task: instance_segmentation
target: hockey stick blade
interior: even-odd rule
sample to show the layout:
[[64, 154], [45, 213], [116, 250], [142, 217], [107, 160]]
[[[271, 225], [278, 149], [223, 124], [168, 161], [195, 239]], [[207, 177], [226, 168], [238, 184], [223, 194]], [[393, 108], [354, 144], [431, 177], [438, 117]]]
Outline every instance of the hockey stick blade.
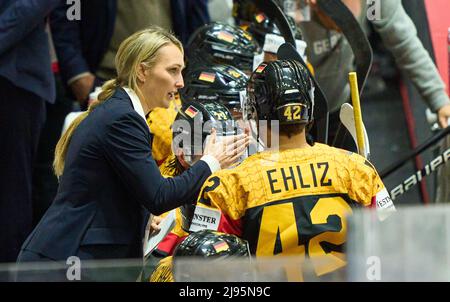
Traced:
[[[342, 123], [351, 135], [357, 147], [358, 146], [357, 139], [355, 124], [353, 108], [351, 104], [346, 103], [341, 106], [340, 113], [340, 119]], [[367, 159], [370, 159], [370, 145], [366, 129], [363, 123], [364, 141], [364, 152], [363, 156]]]
[[356, 71], [358, 75], [358, 84], [360, 95], [362, 94], [364, 86], [372, 66], [373, 52], [369, 42], [362, 28], [353, 14], [341, 0], [319, 0], [317, 3], [321, 10], [331, 18], [342, 31], [343, 34], [349, 43], [355, 57], [356, 67]]
[[316, 141], [326, 144], [328, 139], [328, 125], [329, 121], [328, 112], [328, 103], [326, 97], [315, 78], [311, 73], [301, 56], [297, 51], [294, 46], [288, 43], [283, 43], [280, 47], [277, 54], [279, 60], [295, 60], [299, 62], [307, 70], [309, 75], [313, 82], [315, 87], [315, 98], [314, 112], [313, 113], [317, 129], [317, 134]]

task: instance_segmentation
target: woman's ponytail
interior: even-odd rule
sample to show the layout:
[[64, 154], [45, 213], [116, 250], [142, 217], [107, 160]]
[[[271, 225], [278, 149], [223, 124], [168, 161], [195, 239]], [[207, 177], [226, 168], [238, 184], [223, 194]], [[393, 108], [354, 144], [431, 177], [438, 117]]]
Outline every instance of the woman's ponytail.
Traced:
[[53, 162], [53, 167], [55, 175], [59, 178], [62, 174], [64, 169], [67, 150], [73, 134], [75, 130], [79, 125], [89, 114], [96, 107], [100, 104], [112, 97], [115, 91], [118, 87], [118, 79], [113, 79], [108, 81], [104, 83], [102, 87], [102, 91], [99, 95], [97, 100], [90, 104], [88, 110], [79, 115], [70, 125], [66, 131], [65, 131], [56, 145], [54, 161]]
[[119, 85], [117, 79], [113, 79], [106, 82], [102, 85], [101, 92], [98, 96], [98, 102], [100, 103], [112, 97], [112, 96]]

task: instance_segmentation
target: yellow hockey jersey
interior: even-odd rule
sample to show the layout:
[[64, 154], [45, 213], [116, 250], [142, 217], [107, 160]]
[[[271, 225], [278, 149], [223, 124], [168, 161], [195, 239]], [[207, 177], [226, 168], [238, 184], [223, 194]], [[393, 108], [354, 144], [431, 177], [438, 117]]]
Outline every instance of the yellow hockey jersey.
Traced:
[[[168, 256], [160, 260], [154, 271], [150, 277], [149, 282], [174, 282], [172, 271], [172, 256], [175, 247], [189, 234], [182, 229], [182, 217], [180, 208], [177, 208], [175, 214], [175, 226], [164, 238], [158, 245], [156, 249], [158, 254]], [[182, 173], [181, 169], [177, 166], [175, 154], [171, 153], [170, 155], [159, 168], [161, 173], [165, 178], [174, 177]], [[166, 216], [168, 212], [161, 215], [162, 217]]]
[[207, 228], [237, 235], [249, 242], [251, 253], [257, 256], [296, 255], [308, 257], [314, 264], [314, 270], [318, 276], [328, 273], [346, 265], [343, 249], [347, 230], [346, 215], [351, 214], [354, 207], [375, 205], [383, 220], [395, 208], [375, 168], [364, 158], [357, 154], [320, 144], [316, 144], [311, 148], [292, 149], [276, 152], [264, 152], [255, 154], [246, 159], [241, 165], [233, 169], [219, 171], [210, 176], [203, 186], [191, 225], [191, 231]]
[[147, 118], [147, 122], [153, 135], [152, 148], [152, 155], [153, 157], [159, 165], [172, 153], [171, 147], [172, 139], [172, 131], [171, 127], [176, 117], [177, 113], [177, 108], [181, 106], [181, 101], [178, 96], [176, 99], [170, 102], [169, 108], [156, 108], [150, 112]]
[[172, 256], [168, 256], [168, 257], [162, 259], [157, 265], [154, 271], [151, 275], [149, 279], [149, 282], [174, 282], [173, 271], [172, 273], [173, 267], [173, 261]]
[[[172, 255], [175, 247], [189, 234], [183, 230], [182, 225], [182, 217], [180, 208], [177, 208], [175, 214], [175, 226], [167, 236], [158, 244], [157, 248], [157, 252], [161, 255]], [[178, 167], [177, 167], [175, 154], [171, 153], [170, 155], [159, 168], [161, 173], [165, 178], [179, 176], [183, 171]], [[161, 215], [162, 217], [167, 216], [168, 212]]]

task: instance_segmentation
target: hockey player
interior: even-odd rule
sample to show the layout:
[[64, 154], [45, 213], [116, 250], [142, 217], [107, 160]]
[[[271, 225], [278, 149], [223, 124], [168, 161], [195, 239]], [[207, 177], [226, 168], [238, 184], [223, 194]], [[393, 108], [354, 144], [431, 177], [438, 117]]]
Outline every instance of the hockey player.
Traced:
[[[234, 235], [208, 230], [202, 230], [191, 234], [184, 239], [176, 248], [173, 255], [162, 260], [158, 265], [150, 278], [150, 282], [174, 282], [173, 267], [173, 260], [179, 259], [181, 257], [201, 257], [216, 261], [239, 257], [249, 257], [248, 242]], [[189, 272], [185, 272], [179, 275], [183, 277], [175, 281], [185, 282], [190, 281]]]
[[[190, 71], [186, 72], [185, 79], [185, 87], [181, 92], [182, 98], [196, 100], [202, 102], [206, 100], [213, 100], [219, 102], [228, 108], [232, 114], [239, 127], [243, 131], [250, 130], [249, 124], [243, 120], [241, 106], [245, 98], [247, 83], [249, 79], [247, 75], [235, 67], [228, 65], [221, 65], [215, 64], [213, 65], [202, 65], [191, 67]], [[246, 158], [249, 154], [253, 154], [259, 146], [253, 136], [248, 149], [243, 157]]]
[[[238, 129], [229, 110], [220, 103], [210, 100], [204, 100], [200, 102], [196, 100], [191, 101], [185, 101], [179, 111], [172, 126], [173, 146], [171, 154], [160, 167], [161, 174], [167, 178], [174, 177], [181, 174], [201, 158], [203, 145], [208, 138], [209, 132], [213, 126], [216, 129], [218, 138], [236, 133]], [[171, 232], [161, 241], [151, 255], [147, 256], [147, 261], [144, 272], [149, 270], [152, 271], [152, 267], [159, 261], [163, 264], [171, 261], [164, 258], [172, 255], [175, 248], [188, 234], [189, 225], [186, 224], [192, 216], [194, 211], [193, 205], [175, 209], [175, 225]], [[159, 216], [155, 216], [148, 229], [158, 230], [158, 224], [168, 213]]]
[[177, 93], [174, 99], [170, 103], [169, 108], [156, 108], [150, 112], [147, 118], [147, 123], [153, 136], [152, 145], [152, 155], [158, 165], [161, 165], [171, 154], [172, 133], [171, 128], [177, 114], [178, 108], [182, 107], [181, 106], [181, 102], [179, 94]]
[[[209, 100], [213, 99], [220, 84], [226, 88], [219, 88], [223, 91], [227, 88], [230, 92], [230, 101], [225, 103], [234, 115], [240, 114], [239, 89], [244, 89], [248, 77], [240, 69], [251, 74], [254, 54], [258, 50], [258, 46], [250, 34], [236, 27], [218, 23], [211, 23], [200, 28], [193, 34], [188, 46], [187, 57], [188, 65], [185, 71], [185, 92], [198, 91], [197, 87], [191, 90], [191, 84], [198, 86], [202, 84], [212, 89], [203, 89], [203, 96], [207, 95]], [[147, 118], [147, 122], [154, 136], [152, 146], [153, 156], [159, 165], [169, 157], [171, 152], [170, 148], [172, 141], [172, 132], [170, 128], [177, 114], [177, 110], [181, 105], [181, 98], [177, 95], [168, 108], [158, 108], [152, 111]], [[213, 64], [227, 64], [231, 67], [212, 68], [216, 70], [204, 70], [196, 74], [202, 66], [207, 66]], [[236, 82], [235, 88], [228, 82]], [[195, 79], [191, 73], [195, 73]]]
[[[253, 0], [233, 0], [233, 11], [232, 13], [236, 24], [243, 29], [251, 33], [262, 47], [266, 42], [266, 37], [268, 34], [280, 36], [281, 35], [280, 31], [273, 20], [268, 17], [265, 13], [257, 8]], [[299, 28], [296, 26], [295, 21], [292, 17], [286, 16], [295, 35], [295, 39], [299, 41], [303, 40], [302, 34]], [[304, 50], [304, 46], [300, 44], [300, 49]]]
[[[343, 267], [346, 263], [343, 251], [347, 228], [346, 215], [351, 214], [355, 207], [376, 206], [380, 219], [385, 219], [395, 208], [375, 168], [364, 158], [348, 151], [334, 148], [321, 144], [309, 145], [306, 140], [306, 134], [313, 120], [312, 114], [314, 103], [312, 82], [305, 68], [295, 61], [285, 60], [263, 64], [253, 73], [248, 86], [248, 102], [246, 106], [251, 117], [259, 123], [263, 120], [279, 123], [279, 133], [273, 133], [262, 138], [265, 145], [273, 145], [274, 141], [279, 140], [279, 150], [264, 151], [251, 156], [236, 168], [215, 172], [205, 183], [199, 197], [191, 225], [190, 231], [206, 228], [234, 234], [249, 241], [251, 253], [257, 256], [296, 255], [309, 257], [313, 264], [316, 275], [321, 276]], [[263, 130], [258, 125], [258, 131]]]
[[[218, 138], [225, 136], [236, 134], [238, 129], [229, 110], [218, 102], [205, 100], [203, 102], [195, 101], [188, 101], [184, 102], [176, 117], [175, 121], [172, 127], [173, 133], [173, 152], [160, 167], [161, 174], [165, 177], [173, 177], [181, 174], [201, 158], [203, 146], [207, 139], [212, 127], [216, 128]], [[184, 237], [188, 235], [187, 231], [190, 226], [182, 226], [182, 215], [187, 216], [192, 216], [194, 210], [189, 206], [176, 209], [176, 223], [174, 228], [158, 246], [155, 254], [159, 256], [164, 256], [171, 255], [175, 247]]]
[[245, 93], [246, 88], [249, 77], [242, 71], [237, 68], [230, 65], [225, 65], [213, 64], [211, 65], [203, 65], [191, 66], [185, 75], [185, 87], [181, 90], [182, 99], [195, 100], [200, 102], [207, 101], [218, 101], [229, 109], [235, 119], [240, 119], [242, 115], [241, 104], [241, 95]]
[[260, 47], [251, 34], [237, 27], [225, 24], [215, 22], [206, 25], [198, 29], [190, 38], [187, 48], [187, 69], [191, 69], [191, 65], [221, 64], [231, 65], [243, 71], [247, 74], [251, 74], [253, 70], [253, 57], [259, 51]]
[[[261, 53], [254, 57], [254, 70], [262, 63], [277, 60], [277, 53], [280, 46], [285, 43], [285, 39], [281, 34], [276, 25], [268, 19], [266, 15], [258, 10], [253, 3], [253, 0], [234, 0], [234, 13], [236, 21], [242, 28], [246, 28], [255, 36], [259, 36], [262, 41], [260, 45], [263, 45]], [[306, 51], [307, 45], [303, 38], [301, 31], [296, 25], [294, 19], [289, 16], [286, 16], [288, 22], [295, 35], [295, 45], [297, 50], [305, 62], [307, 62]], [[312, 64], [307, 63], [309, 69], [313, 72]], [[260, 30], [254, 33], [255, 29], [260, 27]], [[265, 24], [273, 24], [270, 26], [262, 26]]]
[[233, 11], [232, 13], [236, 24], [253, 35], [260, 45], [263, 45], [265, 40], [265, 35], [268, 33], [280, 34], [280, 33], [274, 22], [265, 14], [257, 8], [253, 1], [249, 0], [233, 0]]

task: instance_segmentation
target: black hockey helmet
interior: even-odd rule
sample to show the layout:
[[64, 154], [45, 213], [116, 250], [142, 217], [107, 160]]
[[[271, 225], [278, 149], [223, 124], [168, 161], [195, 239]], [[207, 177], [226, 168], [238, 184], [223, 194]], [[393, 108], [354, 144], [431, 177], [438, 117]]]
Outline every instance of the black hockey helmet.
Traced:
[[[281, 35], [280, 31], [275, 23], [275, 21], [271, 19], [262, 11], [257, 7], [254, 0], [233, 0], [233, 15], [236, 24], [253, 35], [260, 45], [264, 45], [265, 37], [266, 34], [272, 34]], [[296, 26], [295, 21], [292, 17], [286, 16], [289, 23], [295, 34], [295, 39], [303, 40], [301, 30]]]
[[173, 137], [173, 146], [183, 148], [186, 156], [203, 155], [203, 146], [212, 129], [215, 128], [218, 136], [236, 135], [237, 131], [237, 127], [230, 112], [225, 106], [218, 102], [210, 100], [200, 101], [195, 100], [189, 101], [184, 100], [181, 108], [178, 112], [172, 127]]
[[246, 72], [251, 72], [253, 69], [253, 58], [255, 54], [259, 49], [259, 45], [251, 34], [238, 27], [217, 22], [213, 22], [203, 26], [195, 31], [190, 38], [187, 48], [187, 56], [188, 66], [208, 63], [219, 64], [225, 64], [234, 66]]
[[242, 71], [230, 65], [205, 65], [201, 66], [190, 66], [184, 75], [185, 86], [180, 92], [181, 100], [195, 100], [200, 102], [209, 101], [217, 101], [224, 105], [231, 111], [241, 111], [241, 94], [245, 91], [249, 77]]
[[216, 258], [220, 259], [232, 257], [250, 257], [248, 242], [234, 235], [219, 232], [210, 230], [202, 230], [190, 234], [174, 249], [174, 258], [188, 256], [198, 256], [208, 258]]
[[[225, 106], [218, 102], [207, 100], [202, 102], [196, 101], [184, 101], [181, 108], [178, 113], [172, 126], [173, 138], [173, 149], [182, 148], [183, 150], [185, 161], [191, 165], [195, 163], [195, 155], [198, 159], [203, 153], [203, 148], [210, 133], [212, 128], [216, 128], [218, 140], [222, 136], [234, 135], [238, 133], [239, 127], [235, 122], [230, 112]], [[186, 204], [180, 207], [182, 218], [182, 228], [188, 232], [195, 208], [194, 204]]]
[[280, 34], [279, 30], [274, 23], [268, 16], [258, 9], [252, 0], [233, 0], [233, 15], [236, 24], [237, 24], [242, 28], [251, 33], [257, 41], [259, 45], [263, 45], [265, 36], [268, 33]]
[[272, 62], [260, 64], [258, 68], [254, 71], [250, 79], [247, 90], [247, 100], [244, 106], [244, 118], [251, 118], [257, 116], [258, 120], [278, 120], [281, 125], [286, 124], [309, 124], [313, 121], [314, 98], [314, 86], [306, 69], [298, 62], [294, 60], [281, 60]]

